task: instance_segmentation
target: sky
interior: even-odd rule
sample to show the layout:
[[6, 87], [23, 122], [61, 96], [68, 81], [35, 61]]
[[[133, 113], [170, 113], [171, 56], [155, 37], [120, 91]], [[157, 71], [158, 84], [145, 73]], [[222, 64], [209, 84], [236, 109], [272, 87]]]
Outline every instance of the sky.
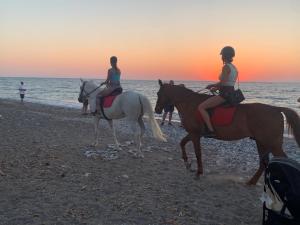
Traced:
[[234, 47], [236, 51], [234, 63], [238, 69], [240, 81], [300, 81], [300, 0], [150, 0], [105, 0], [0, 0], [0, 76], [6, 77], [13, 76], [48, 77], [72, 77], [105, 78], [109, 67], [109, 58], [113, 55], [118, 56], [118, 65], [122, 72], [122, 79], [139, 79], [210, 80], [217, 80], [222, 67], [222, 62], [219, 54], [222, 47], [229, 45]]

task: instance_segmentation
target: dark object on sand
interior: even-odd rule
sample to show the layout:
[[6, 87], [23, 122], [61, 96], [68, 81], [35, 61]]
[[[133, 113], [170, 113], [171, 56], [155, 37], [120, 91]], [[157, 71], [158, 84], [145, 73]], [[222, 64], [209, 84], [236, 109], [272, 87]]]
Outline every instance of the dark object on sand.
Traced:
[[264, 190], [265, 200], [263, 204], [263, 225], [299, 225], [300, 223], [300, 164], [292, 159], [276, 157], [271, 160], [267, 167], [265, 171], [265, 179]]
[[297, 101], [300, 103], [300, 99], [299, 97]]

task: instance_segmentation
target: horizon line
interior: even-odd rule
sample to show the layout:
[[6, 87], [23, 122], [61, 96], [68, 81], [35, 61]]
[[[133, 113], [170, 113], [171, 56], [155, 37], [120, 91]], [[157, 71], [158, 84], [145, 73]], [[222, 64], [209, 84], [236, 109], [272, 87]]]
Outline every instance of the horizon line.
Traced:
[[[59, 75], [57, 76], [46, 76], [42, 77], [36, 76], [21, 76], [17, 75], [13, 76], [4, 76], [0, 75], [0, 78], [31, 78], [50, 79], [78, 79], [83, 78], [81, 79], [98, 80], [103, 80], [106, 78], [99, 78], [82, 76], [76, 77], [64, 77]], [[271, 80], [273, 81], [267, 80], [256, 80], [238, 81], [241, 83], [290, 83], [295, 82], [300, 83], [300, 79], [298, 80]], [[214, 82], [217, 80], [194, 80], [186, 79], [188, 80], [180, 79], [173, 79], [171, 80], [178, 81], [189, 81], [194, 82], [192, 81], [201, 82]], [[150, 81], [159, 80], [157, 79], [141, 79], [125, 78], [121, 80], [138, 81]], [[161, 78], [161, 80], [168, 80], [170, 79], [165, 79]]]

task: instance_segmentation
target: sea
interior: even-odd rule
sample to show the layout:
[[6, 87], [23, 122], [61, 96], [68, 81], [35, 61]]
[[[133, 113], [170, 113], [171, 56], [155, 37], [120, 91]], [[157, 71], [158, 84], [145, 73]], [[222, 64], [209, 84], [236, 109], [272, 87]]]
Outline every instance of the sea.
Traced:
[[[21, 81], [23, 81], [26, 89], [25, 101], [50, 105], [74, 108], [81, 108], [82, 104], [78, 102], [78, 98], [81, 82], [79, 78], [40, 78], [18, 77], [0, 77], [0, 98], [5, 99], [20, 100], [18, 89]], [[240, 86], [246, 98], [245, 103], [252, 103], [257, 102], [294, 109], [300, 116], [300, 103], [296, 101], [300, 96], [300, 82], [241, 82]], [[122, 86], [124, 91], [131, 90], [141, 93], [148, 97], [154, 108], [157, 98], [157, 92], [159, 88], [158, 80], [122, 80]], [[208, 81], [188, 81], [182, 80], [180, 81], [175, 81], [175, 84], [183, 84], [188, 88], [197, 91], [203, 90], [207, 84], [212, 83]], [[178, 112], [175, 110], [173, 117], [174, 121], [179, 120]], [[94, 80], [100, 84], [104, 80]]]

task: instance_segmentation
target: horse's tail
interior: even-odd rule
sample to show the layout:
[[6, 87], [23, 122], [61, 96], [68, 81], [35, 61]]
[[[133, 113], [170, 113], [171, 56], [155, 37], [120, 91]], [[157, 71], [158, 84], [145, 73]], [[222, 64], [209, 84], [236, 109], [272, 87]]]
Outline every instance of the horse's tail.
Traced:
[[149, 100], [146, 96], [140, 95], [140, 100], [142, 104], [142, 108], [143, 112], [144, 113], [148, 115], [152, 132], [154, 137], [158, 139], [159, 140], [166, 142], [166, 140], [165, 136], [161, 130], [154, 116], [153, 109], [151, 104]]
[[291, 129], [294, 136], [299, 147], [300, 147], [300, 118], [298, 114], [293, 110], [288, 108], [282, 107], [277, 107], [279, 108], [281, 112], [283, 112], [286, 118], [287, 124], [288, 124], [288, 128]]

